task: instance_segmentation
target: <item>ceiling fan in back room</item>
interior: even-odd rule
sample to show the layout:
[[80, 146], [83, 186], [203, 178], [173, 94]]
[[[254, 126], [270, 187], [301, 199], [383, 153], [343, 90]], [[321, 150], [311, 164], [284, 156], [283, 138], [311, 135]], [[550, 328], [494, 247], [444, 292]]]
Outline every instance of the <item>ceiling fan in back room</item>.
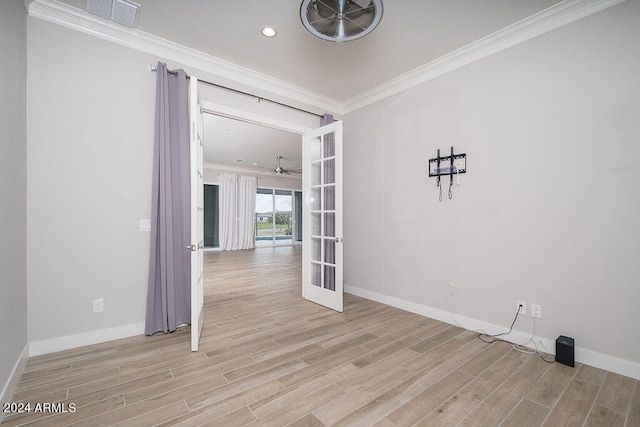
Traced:
[[273, 170], [272, 168], [272, 175], [290, 175], [293, 173], [302, 173], [302, 170], [299, 168], [286, 169], [281, 166], [281, 160], [286, 158], [282, 157], [284, 156], [277, 155], [276, 157], [277, 161], [277, 164]]

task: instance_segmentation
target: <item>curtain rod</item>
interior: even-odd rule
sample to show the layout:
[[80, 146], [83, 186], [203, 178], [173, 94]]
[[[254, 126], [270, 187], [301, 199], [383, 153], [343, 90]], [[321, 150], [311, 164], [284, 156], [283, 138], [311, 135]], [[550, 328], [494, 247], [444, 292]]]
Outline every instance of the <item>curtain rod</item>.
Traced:
[[243, 176], [257, 178], [255, 179], [260, 180], [263, 178], [251, 175], [243, 175], [240, 173], [222, 172], [217, 172], [217, 176], [219, 176], [223, 174], [236, 175], [237, 177], [241, 177]]
[[[198, 79], [198, 82], [230, 91], [255, 98], [259, 101], [257, 102], [266, 101], [284, 107], [302, 112], [319, 117], [323, 116], [297, 107], [296, 107], [276, 101], [253, 94], [228, 87], [210, 82], [204, 80]], [[157, 65], [149, 65], [149, 70], [156, 73], [158, 69]], [[167, 73], [177, 76], [179, 72], [175, 71], [167, 70]], [[187, 75], [187, 79], [192, 76]]]

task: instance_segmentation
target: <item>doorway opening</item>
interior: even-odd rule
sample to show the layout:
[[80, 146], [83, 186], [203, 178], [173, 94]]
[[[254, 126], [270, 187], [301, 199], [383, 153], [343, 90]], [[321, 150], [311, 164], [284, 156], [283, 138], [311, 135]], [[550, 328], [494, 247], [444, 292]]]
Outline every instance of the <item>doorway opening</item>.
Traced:
[[[295, 165], [301, 166], [302, 135], [312, 128], [297, 123], [284, 121], [213, 103], [203, 101], [202, 106], [205, 117], [205, 192], [204, 197], [205, 225], [204, 245], [208, 249], [219, 249], [220, 210], [218, 178], [220, 173], [258, 176], [258, 190], [256, 196], [255, 227], [256, 247], [294, 245], [302, 245], [302, 197], [301, 176], [286, 170], [282, 173], [274, 173], [273, 167], [280, 166], [279, 161], [288, 169]], [[287, 149], [293, 145], [298, 153], [298, 159]], [[211, 121], [211, 128], [206, 128], [207, 117], [215, 119]], [[246, 137], [239, 139], [237, 135], [246, 135]], [[215, 123], [215, 135], [212, 129]]]
[[[315, 128], [306, 127], [210, 103], [203, 103], [203, 112], [298, 134], [302, 157], [302, 191], [301, 198], [304, 202], [303, 216], [302, 273], [302, 296], [306, 299], [342, 313], [343, 307], [342, 219], [342, 161], [343, 121], [337, 121]], [[285, 173], [278, 162], [278, 168], [269, 169], [270, 175]], [[275, 234], [274, 230], [276, 207], [272, 211], [272, 247]], [[249, 212], [255, 215], [255, 207], [251, 206]], [[277, 155], [276, 159], [281, 160], [283, 156]], [[260, 183], [259, 187], [269, 189]], [[271, 196], [276, 197], [275, 190]]]

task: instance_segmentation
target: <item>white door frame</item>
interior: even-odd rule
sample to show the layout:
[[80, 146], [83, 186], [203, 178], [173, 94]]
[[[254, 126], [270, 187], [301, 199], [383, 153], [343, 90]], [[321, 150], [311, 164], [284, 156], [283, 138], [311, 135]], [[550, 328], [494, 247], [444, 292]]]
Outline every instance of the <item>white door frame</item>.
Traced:
[[[289, 132], [301, 135], [300, 143], [302, 146], [302, 136], [306, 133], [318, 127], [309, 127], [292, 122], [277, 119], [259, 114], [249, 112], [245, 110], [235, 108], [207, 101], [201, 100], [201, 104], [203, 113], [208, 114], [216, 115], [245, 122]], [[292, 245], [302, 245], [294, 241]]]
[[272, 128], [290, 132], [302, 135], [310, 131], [314, 128], [301, 125], [293, 122], [285, 121], [235, 108], [230, 107], [223, 105], [205, 101], [201, 101], [202, 107], [204, 113], [216, 115]]
[[[245, 122], [294, 133], [300, 135], [300, 143], [302, 146], [302, 136], [308, 132], [319, 127], [319, 125], [315, 127], [309, 127], [296, 123], [258, 114], [216, 103], [205, 101], [201, 99], [201, 105], [203, 113], [208, 114], [216, 115]], [[294, 242], [294, 245], [301, 245]]]
[[[302, 146], [302, 136], [306, 133], [318, 127], [310, 127], [298, 124], [293, 122], [281, 120], [259, 114], [249, 112], [245, 110], [235, 108], [207, 101], [201, 100], [202, 113], [216, 115], [245, 122], [289, 132], [300, 135], [300, 143]], [[293, 246], [302, 244], [294, 241]]]

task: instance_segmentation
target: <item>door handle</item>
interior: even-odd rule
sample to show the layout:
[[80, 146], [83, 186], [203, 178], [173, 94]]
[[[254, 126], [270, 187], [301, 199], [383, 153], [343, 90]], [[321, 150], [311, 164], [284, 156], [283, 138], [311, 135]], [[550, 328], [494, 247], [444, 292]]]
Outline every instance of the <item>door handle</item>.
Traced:
[[189, 245], [185, 248], [190, 251], [194, 252], [205, 247], [203, 241], [201, 241], [196, 245], [196, 244]]
[[335, 238], [335, 242], [342, 242], [343, 240], [342, 238], [336, 237]]

